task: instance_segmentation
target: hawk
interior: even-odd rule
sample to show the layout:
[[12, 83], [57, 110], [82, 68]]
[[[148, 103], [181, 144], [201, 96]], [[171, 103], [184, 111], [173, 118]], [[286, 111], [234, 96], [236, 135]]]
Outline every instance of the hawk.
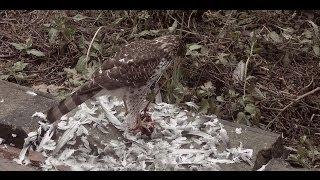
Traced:
[[178, 56], [182, 50], [183, 42], [179, 35], [167, 35], [150, 40], [144, 39], [135, 41], [121, 47], [119, 51], [112, 57], [104, 61], [100, 69], [95, 72], [90, 80], [82, 86], [79, 90], [75, 91], [72, 95], [63, 100], [57, 105], [48, 110], [47, 115], [47, 119], [50, 124], [60, 120], [62, 116], [66, 114], [87, 100], [100, 93], [106, 93], [117, 98], [123, 99], [127, 108], [128, 112], [125, 119], [126, 124], [129, 129], [133, 129], [142, 124], [141, 119], [141, 112], [147, 103], [145, 102], [147, 94], [151, 91], [151, 87], [159, 80], [161, 76], [168, 67]]

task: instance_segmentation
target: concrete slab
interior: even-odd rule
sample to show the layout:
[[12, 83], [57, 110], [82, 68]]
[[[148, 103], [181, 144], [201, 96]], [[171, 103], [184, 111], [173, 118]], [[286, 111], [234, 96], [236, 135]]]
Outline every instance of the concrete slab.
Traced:
[[[241, 171], [248, 170], [256, 170], [258, 169], [267, 163], [273, 158], [281, 158], [284, 152], [284, 148], [281, 135], [259, 129], [231, 122], [224, 120], [220, 120], [227, 132], [230, 139], [231, 146], [238, 146], [241, 141], [244, 148], [253, 149], [253, 158], [254, 166], [252, 167], [248, 164], [243, 164], [240, 166], [235, 164], [229, 165], [221, 165], [226, 170], [237, 170]], [[241, 128], [241, 133], [239, 134], [236, 133], [236, 128]]]
[[[0, 157], [10, 160], [17, 159], [19, 158], [19, 155], [21, 151], [22, 150], [8, 145], [0, 145]], [[26, 155], [30, 161], [30, 166], [39, 167], [41, 163], [42, 163], [45, 161], [45, 157], [39, 152], [30, 150]]]
[[41, 153], [32, 151], [30, 152], [29, 153], [28, 157], [31, 162], [32, 163], [27, 166], [20, 165], [13, 161], [13, 159], [18, 158], [20, 153], [20, 149], [16, 148], [6, 145], [0, 145], [0, 171], [38, 171], [40, 170], [36, 167], [39, 167], [40, 163], [44, 161], [44, 159]]
[[[272, 158], [281, 158], [284, 152], [284, 147], [282, 143], [282, 139], [281, 135], [270, 132], [265, 131], [257, 128], [250, 127], [224, 120], [219, 120], [219, 122], [223, 124], [226, 131], [229, 137], [231, 147], [238, 147], [241, 141], [244, 149], [253, 149], [253, 157], [252, 162], [254, 163], [254, 167], [246, 163], [226, 164], [220, 164], [221, 168], [225, 171], [250, 171], [259, 169], [263, 165], [267, 164]], [[107, 135], [103, 133], [97, 128], [92, 128], [92, 126], [86, 125], [85, 126], [90, 132], [88, 139], [89, 143], [99, 145], [101, 141], [107, 143], [112, 140], [116, 140], [123, 139], [122, 135], [114, 126], [110, 125], [104, 128], [107, 130], [105, 131], [112, 132]], [[75, 109], [68, 114], [69, 117], [73, 116], [76, 113], [77, 109]], [[236, 128], [241, 128], [241, 133], [239, 134], [236, 133]], [[92, 106], [90, 102], [86, 102], [87, 106], [90, 107]], [[222, 144], [221, 149], [225, 149]], [[99, 147], [103, 149], [103, 146]], [[64, 147], [67, 148], [68, 146]]]
[[[22, 148], [24, 139], [30, 131], [34, 131], [38, 126], [38, 119], [30, 117], [36, 112], [40, 112], [46, 110], [56, 102], [49, 95], [39, 92], [34, 91], [32, 89], [21, 86], [15, 84], [0, 80], [0, 138], [3, 138], [7, 144], [11, 144], [18, 148]], [[34, 96], [26, 93], [28, 91], [33, 91], [38, 95]]]
[[1, 157], [0, 158], [0, 171], [38, 171], [35, 169], [27, 166], [23, 166], [16, 163], [7, 159], [5, 159]]
[[[6, 140], [7, 145], [11, 143], [15, 145], [15, 147], [21, 148], [25, 137], [28, 132], [33, 131], [38, 128], [38, 120], [30, 117], [36, 112], [44, 111], [54, 104], [56, 103], [53, 98], [40, 92], [35, 92], [39, 95], [35, 96], [27, 94], [26, 91], [30, 91], [31, 89], [3, 81], [0, 81], [0, 137]], [[254, 154], [253, 158], [254, 168], [247, 163], [226, 165], [222, 164], [221, 166], [223, 170], [238, 170], [247, 171], [259, 169], [263, 165], [273, 158], [278, 158], [282, 156], [284, 149], [281, 136], [273, 133], [264, 131], [260, 129], [245, 126], [227, 121], [221, 120], [221, 122], [226, 130], [231, 141], [231, 146], [235, 147], [239, 145], [239, 141], [243, 143], [243, 147], [253, 149]], [[88, 139], [90, 143], [94, 144], [98, 141], [104, 140], [104, 142], [109, 142], [113, 139], [118, 139], [122, 137], [120, 132], [111, 127], [107, 128], [110, 134], [106, 135], [96, 128], [87, 128], [90, 129], [90, 136]], [[242, 134], [236, 134], [236, 128], [242, 128]], [[12, 134], [16, 134], [17, 136], [13, 138]], [[75, 112], [71, 112], [72, 115]]]
[[319, 169], [315, 169], [299, 168], [293, 168], [293, 167], [289, 165], [289, 163], [282, 159], [278, 158], [275, 158], [271, 159], [267, 165], [266, 164], [265, 171], [319, 171]]

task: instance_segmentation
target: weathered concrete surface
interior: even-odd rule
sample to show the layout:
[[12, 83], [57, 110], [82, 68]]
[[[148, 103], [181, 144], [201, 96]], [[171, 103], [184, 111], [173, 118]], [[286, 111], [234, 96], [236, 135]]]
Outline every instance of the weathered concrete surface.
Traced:
[[35, 169], [27, 166], [23, 166], [18, 164], [17, 163], [4, 158], [0, 157], [0, 171], [38, 171]]
[[[33, 131], [38, 127], [37, 119], [31, 118], [34, 112], [45, 111], [56, 102], [50, 96], [37, 92], [37, 97], [25, 93], [29, 88], [22, 87], [8, 82], [0, 81], [0, 102], [2, 99], [5, 101], [0, 103], [0, 137], [5, 139], [7, 144], [12, 143], [16, 144], [16, 147], [21, 148], [24, 138], [28, 132]], [[283, 150], [282, 140], [280, 136], [276, 134], [264, 131], [259, 129], [237, 124], [222, 120], [221, 122], [225, 128], [231, 141], [231, 146], [235, 147], [239, 146], [239, 142], [243, 142], [243, 148], [248, 148], [253, 149], [254, 154], [253, 161], [255, 165], [253, 167], [246, 163], [226, 165], [221, 163], [222, 170], [256, 170], [273, 158], [278, 158], [282, 156]], [[113, 139], [117, 139], [122, 138], [120, 133], [111, 126], [105, 128], [109, 133], [106, 135], [96, 128], [89, 127], [87, 125], [88, 131], [91, 128], [89, 139], [90, 144], [97, 144], [96, 142], [103, 140], [104, 142], [108, 142]], [[237, 134], [234, 129], [242, 127], [242, 134]], [[12, 133], [17, 134], [17, 137], [12, 137]], [[71, 112], [72, 115], [75, 112]]]
[[[231, 147], [238, 147], [241, 141], [244, 149], [253, 149], [253, 157], [252, 162], [254, 163], [254, 167], [246, 163], [226, 164], [220, 164], [221, 168], [226, 171], [250, 171], [259, 169], [263, 165], [269, 162], [270, 159], [275, 158], [281, 158], [284, 152], [284, 147], [282, 143], [282, 138], [280, 135], [270, 132], [264, 131], [260, 129], [234, 123], [224, 120], [219, 120], [224, 126], [228, 134], [230, 141]], [[106, 135], [99, 130], [90, 126], [86, 126], [86, 127], [90, 133], [88, 137], [89, 144], [97, 144], [99, 145], [102, 140], [106, 143], [112, 140], [118, 140], [123, 138], [120, 132], [111, 125], [107, 125], [109, 126], [103, 128], [110, 133]], [[241, 128], [243, 133], [239, 134], [235, 132], [236, 128]], [[75, 109], [68, 114], [68, 116], [73, 116], [77, 110]], [[92, 106], [88, 101], [87, 104], [88, 107]], [[221, 149], [225, 149], [224, 145], [222, 145]], [[95, 149], [94, 147], [91, 149]]]
[[41, 153], [32, 151], [30, 152], [29, 153], [28, 158], [31, 162], [32, 163], [27, 166], [24, 166], [20, 165], [13, 161], [13, 159], [18, 158], [20, 153], [20, 149], [16, 148], [6, 145], [0, 145], [0, 171], [38, 171], [38, 168], [40, 164], [40, 162], [42, 162], [45, 160]]
[[30, 131], [34, 131], [38, 127], [38, 123], [37, 123], [39, 119], [30, 117], [36, 112], [40, 112], [46, 110], [56, 102], [48, 95], [44, 94], [40, 92], [33, 91], [39, 95], [33, 96], [26, 93], [28, 91], [32, 91], [32, 89], [20, 86], [15, 84], [0, 80], [0, 138], [3, 138], [7, 144], [12, 144], [19, 148], [23, 146], [24, 139]]
[[[284, 147], [282, 143], [282, 138], [280, 135], [262, 130], [257, 128], [249, 127], [244, 125], [238, 124], [223, 120], [220, 120], [227, 132], [231, 143], [231, 147], [235, 147], [239, 146], [239, 143], [242, 142], [243, 148], [248, 149], [253, 149], [253, 157], [252, 162], [254, 163], [254, 167], [252, 167], [248, 164], [240, 164], [242, 165], [237, 164], [227, 165], [224, 164], [220, 166], [225, 170], [237, 170], [241, 171], [250, 170], [257, 170], [263, 165], [269, 162], [270, 159], [275, 158], [279, 158], [283, 155], [284, 151]], [[235, 131], [236, 128], [242, 128], [242, 133], [238, 135]]]
[[319, 169], [315, 169], [299, 168], [293, 168], [293, 167], [289, 165], [289, 163], [282, 159], [278, 158], [273, 158], [275, 159], [271, 159], [267, 165], [266, 164], [265, 171], [319, 171]]
[[[20, 158], [19, 157], [19, 155], [21, 151], [22, 150], [8, 145], [0, 145], [0, 157], [11, 160]], [[41, 163], [42, 163], [45, 161], [45, 157], [39, 152], [30, 150], [26, 155], [27, 157], [30, 161], [31, 162], [30, 165], [31, 166], [39, 167]]]

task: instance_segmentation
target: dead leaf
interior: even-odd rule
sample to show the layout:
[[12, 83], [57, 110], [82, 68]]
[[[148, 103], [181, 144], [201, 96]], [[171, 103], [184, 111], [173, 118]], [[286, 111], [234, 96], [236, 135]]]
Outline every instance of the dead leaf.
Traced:
[[34, 85], [31, 87], [35, 90], [46, 93], [58, 93], [59, 90], [64, 88], [61, 86], [57, 86], [52, 84], [48, 86], [49, 85], [44, 84], [40, 84], [38, 85]]
[[317, 39], [319, 40], [319, 29], [317, 25], [315, 23], [310, 20], [306, 21], [309, 22], [312, 26], [314, 30], [314, 33]]
[[269, 33], [270, 38], [276, 43], [281, 43], [282, 41], [281, 37], [274, 31], [273, 31]]
[[288, 67], [290, 65], [291, 61], [290, 57], [289, 59], [289, 54], [287, 51], [283, 59], [282, 60], [283, 63], [285, 67]]
[[319, 45], [317, 44], [313, 46], [313, 50], [315, 54], [315, 55], [319, 57], [320, 53]]
[[245, 72], [245, 63], [242, 61], [240, 61], [235, 69], [233, 73], [233, 78], [235, 82], [243, 82], [245, 77], [244, 78]]

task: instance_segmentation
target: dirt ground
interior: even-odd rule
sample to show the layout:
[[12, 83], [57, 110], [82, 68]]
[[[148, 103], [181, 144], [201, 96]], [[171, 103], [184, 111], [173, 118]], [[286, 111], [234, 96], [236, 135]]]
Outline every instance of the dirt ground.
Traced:
[[[102, 11], [0, 11], [0, 78], [39, 90], [51, 93], [58, 98], [63, 98], [85, 81], [99, 64], [110, 57], [121, 45], [139, 38], [152, 38], [166, 34], [178, 34], [187, 37], [186, 56], [178, 63], [174, 64], [161, 80], [161, 91], [164, 102], [177, 103], [186, 108], [185, 102], [193, 101], [200, 107], [196, 110], [206, 114], [215, 114], [224, 119], [238, 122], [283, 134], [286, 145], [291, 152], [288, 161], [297, 166], [312, 167], [318, 167], [320, 163], [320, 155], [319, 151], [320, 143], [320, 39], [319, 28], [320, 20], [319, 11], [175, 11], [168, 10], [163, 11]], [[104, 26], [96, 36], [90, 54], [89, 62], [84, 60], [91, 40], [100, 26]]]

